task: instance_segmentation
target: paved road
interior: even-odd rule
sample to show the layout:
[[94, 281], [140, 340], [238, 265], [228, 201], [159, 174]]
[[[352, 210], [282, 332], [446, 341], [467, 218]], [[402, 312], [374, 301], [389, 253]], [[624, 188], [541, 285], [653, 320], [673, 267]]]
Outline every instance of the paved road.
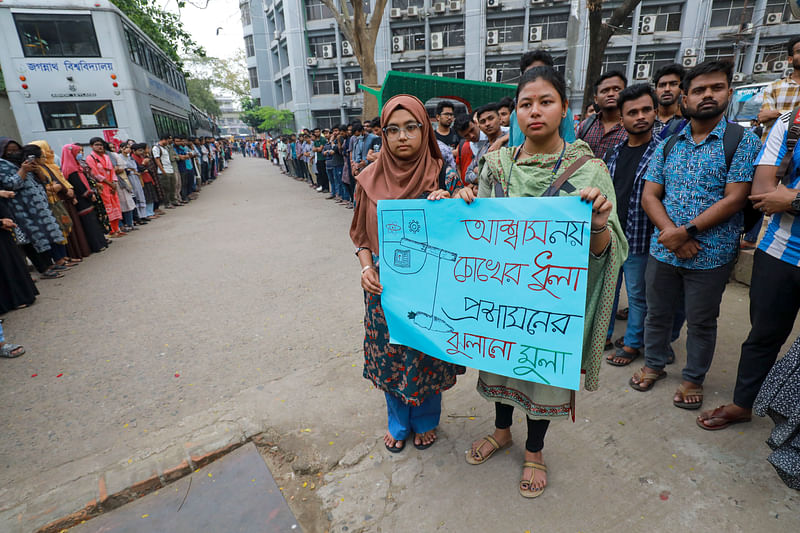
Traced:
[[[469, 467], [462, 458], [472, 439], [492, 429], [492, 408], [474, 393], [475, 373], [470, 371], [446, 397], [440, 443], [424, 453], [413, 449], [391, 457], [379, 442], [385, 414], [382, 397], [361, 378], [362, 299], [358, 283], [358, 268], [347, 233], [350, 213], [299, 182], [284, 177], [263, 160], [240, 159], [192, 205], [177, 210], [86, 261], [61, 280], [39, 282], [42, 294], [33, 307], [6, 316], [8, 339], [25, 344], [29, 353], [17, 360], [0, 362], [2, 373], [0, 428], [0, 530], [27, 531], [80, 508], [99, 495], [98, 480], [105, 480], [109, 495], [157, 468], [176, 466], [197, 443], [223, 443], [267, 430], [281, 451], [297, 457], [290, 469], [275, 476], [289, 484], [321, 469], [323, 486], [306, 490], [306, 502], [289, 501], [311, 532], [330, 519], [332, 531], [400, 531], [414, 524], [416, 530], [605, 531], [621, 526], [633, 531], [692, 529], [698, 531], [800, 531], [800, 494], [785, 487], [764, 460], [769, 450], [763, 443], [771, 426], [766, 420], [723, 432], [706, 433], [693, 426], [695, 414], [671, 407], [671, 394], [678, 382], [678, 367], [648, 395], [629, 390], [630, 369], [603, 368], [600, 392], [578, 394], [578, 421], [553, 424], [545, 451], [551, 485], [541, 500], [524, 502], [516, 493], [524, 436], [513, 450], [480, 467]], [[747, 332], [747, 288], [734, 284], [726, 290], [717, 355], [706, 386], [708, 406], [719, 405], [730, 398], [739, 346]]]

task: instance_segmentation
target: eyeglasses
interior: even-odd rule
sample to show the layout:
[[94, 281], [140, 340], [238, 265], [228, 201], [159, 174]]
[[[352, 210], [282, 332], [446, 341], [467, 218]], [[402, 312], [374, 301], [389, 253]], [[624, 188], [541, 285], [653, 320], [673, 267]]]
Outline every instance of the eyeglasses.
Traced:
[[382, 128], [388, 139], [397, 139], [401, 132], [405, 133], [406, 137], [410, 139], [415, 138], [419, 133], [423, 125], [420, 123], [409, 123], [405, 127], [389, 126]]
[[444, 112], [439, 114], [442, 116], [449, 117], [453, 117], [454, 115], [454, 113], [448, 112]]

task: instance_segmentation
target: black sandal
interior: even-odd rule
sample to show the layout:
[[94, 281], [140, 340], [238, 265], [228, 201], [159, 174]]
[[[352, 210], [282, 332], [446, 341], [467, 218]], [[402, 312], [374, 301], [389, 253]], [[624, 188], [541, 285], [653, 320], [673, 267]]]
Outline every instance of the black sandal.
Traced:
[[384, 444], [387, 450], [392, 453], [398, 453], [404, 450], [406, 444], [406, 440], [405, 439], [403, 440], [396, 440], [396, 442], [402, 442], [402, 446], [398, 448], [398, 447], [394, 446], [390, 446], [384, 442]]

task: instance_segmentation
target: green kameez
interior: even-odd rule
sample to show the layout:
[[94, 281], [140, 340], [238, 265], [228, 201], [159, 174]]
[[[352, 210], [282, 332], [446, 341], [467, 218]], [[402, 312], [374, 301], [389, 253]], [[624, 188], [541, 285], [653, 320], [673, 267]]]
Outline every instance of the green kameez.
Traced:
[[[616, 213], [616, 201], [614, 187], [607, 168], [602, 160], [593, 158], [577, 170], [568, 181], [575, 189], [572, 193], [559, 192], [559, 196], [577, 196], [585, 187], [598, 187], [614, 204], [608, 223], [611, 234], [611, 243], [601, 256], [590, 253], [588, 268], [587, 295], [584, 328], [584, 338], [581, 369], [585, 374], [584, 388], [589, 391], [597, 390], [599, 385], [598, 377], [614, 298], [619, 269], [627, 257], [628, 245]], [[502, 148], [483, 157], [480, 163], [478, 197], [494, 197], [494, 184], [499, 181], [508, 197], [540, 197], [552, 182], [575, 161], [585, 155], [594, 155], [585, 142], [579, 140], [567, 144], [560, 170], [554, 178], [552, 171], [560, 154], [538, 154], [526, 159], [524, 152], [512, 166], [515, 148]], [[538, 419], [574, 415], [574, 391], [480, 371], [477, 387], [478, 392], [489, 401], [502, 403], [522, 409], [530, 419]]]

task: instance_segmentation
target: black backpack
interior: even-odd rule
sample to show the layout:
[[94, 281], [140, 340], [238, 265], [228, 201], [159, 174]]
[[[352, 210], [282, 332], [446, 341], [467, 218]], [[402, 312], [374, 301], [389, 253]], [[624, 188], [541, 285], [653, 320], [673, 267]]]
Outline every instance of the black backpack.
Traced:
[[[723, 144], [727, 171], [729, 171], [735, 153], [744, 135], [745, 128], [738, 124], [729, 122], [726, 127], [723, 137]], [[752, 201], [748, 199], [743, 210], [744, 218], [744, 228], [743, 233], [749, 232], [761, 219], [763, 213], [754, 208]], [[663, 153], [665, 164], [668, 155], [678, 140], [677, 133], [668, 137], [663, 148]]]

